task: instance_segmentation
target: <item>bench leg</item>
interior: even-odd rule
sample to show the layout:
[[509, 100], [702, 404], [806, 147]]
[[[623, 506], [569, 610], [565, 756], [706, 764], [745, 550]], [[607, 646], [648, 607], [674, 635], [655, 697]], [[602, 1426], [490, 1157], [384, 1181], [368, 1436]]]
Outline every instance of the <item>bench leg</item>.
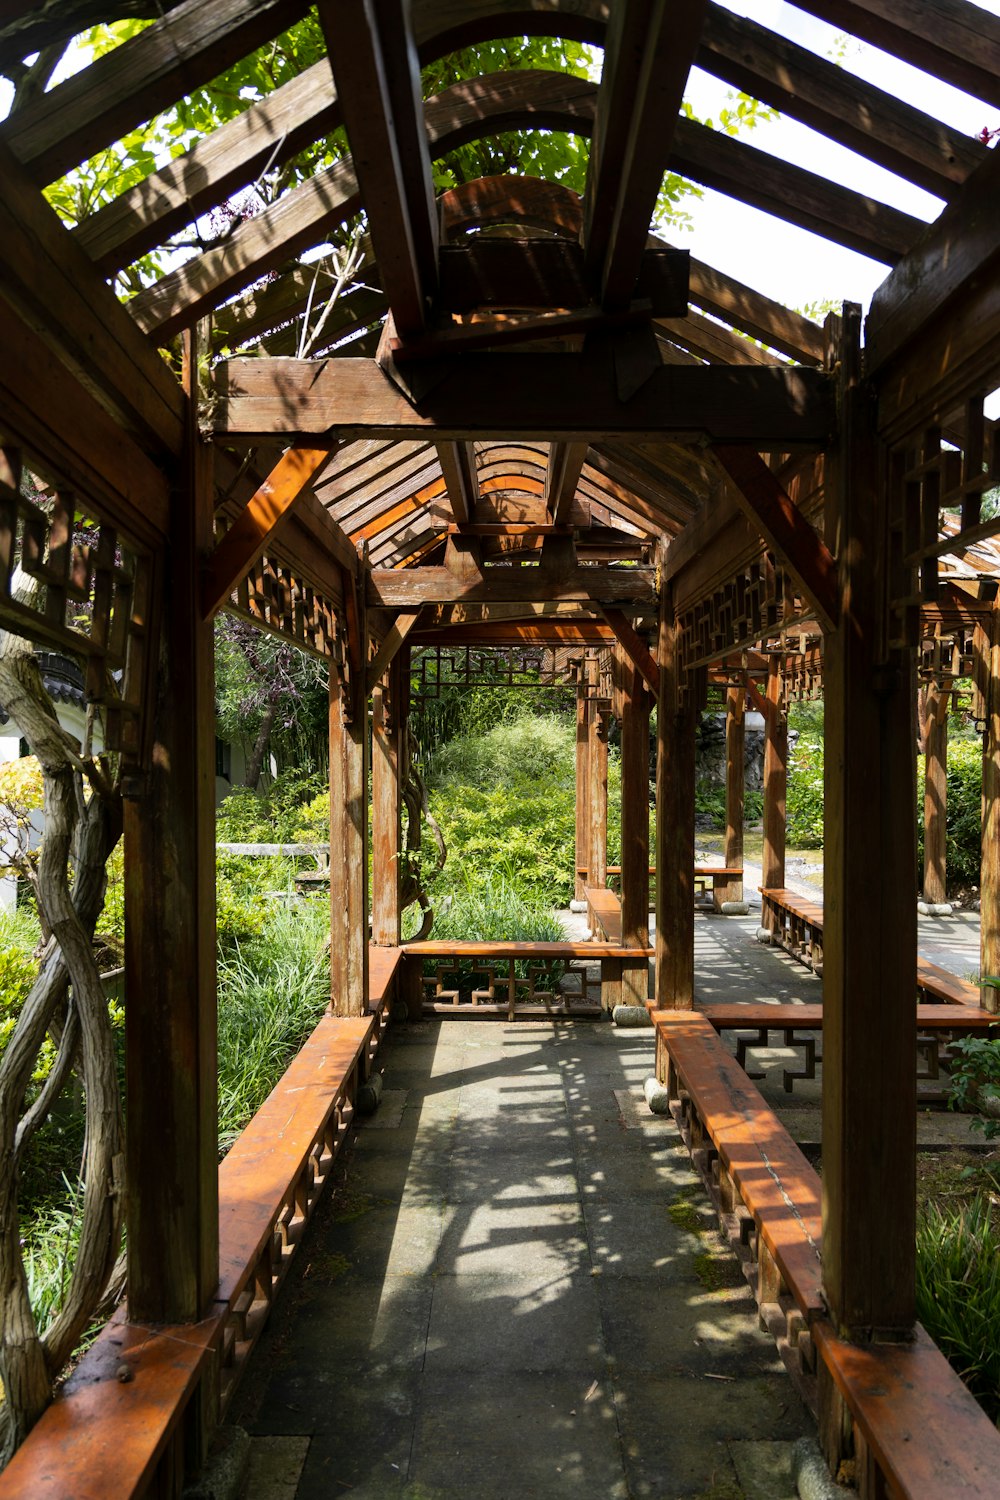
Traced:
[[618, 959], [602, 958], [602, 983], [601, 987], [602, 1003], [602, 1009], [610, 1015], [617, 1005], [621, 1004], [623, 999], [622, 986], [622, 961]]

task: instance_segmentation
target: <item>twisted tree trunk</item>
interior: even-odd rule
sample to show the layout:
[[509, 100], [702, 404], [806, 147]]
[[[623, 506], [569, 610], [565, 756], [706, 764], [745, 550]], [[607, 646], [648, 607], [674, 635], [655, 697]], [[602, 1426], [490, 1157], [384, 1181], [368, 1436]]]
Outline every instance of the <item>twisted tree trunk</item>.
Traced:
[[[83, 762], [77, 742], [60, 726], [29, 647], [8, 637], [0, 643], [0, 696], [42, 765], [45, 784], [45, 829], [39, 865], [39, 897], [51, 935], [36, 979], [0, 1063], [0, 1373], [6, 1398], [0, 1412], [0, 1460], [5, 1462], [50, 1402], [53, 1381], [72, 1352], [95, 1309], [114, 1264], [121, 1235], [123, 1172], [123, 1132], [113, 1035], [91, 939], [104, 899], [106, 861], [121, 831], [120, 801], [95, 762]], [[18, 1191], [20, 1165], [31, 1138], [43, 1122], [76, 1065], [86, 1100], [81, 1235], [64, 1305], [48, 1329], [40, 1331], [31, 1308], [21, 1251]], [[30, 1107], [26, 1100], [41, 1047], [49, 1031], [59, 1032], [59, 1051], [47, 1084]], [[84, 773], [93, 786], [89, 799], [84, 796]], [[70, 859], [76, 872], [70, 884]]]

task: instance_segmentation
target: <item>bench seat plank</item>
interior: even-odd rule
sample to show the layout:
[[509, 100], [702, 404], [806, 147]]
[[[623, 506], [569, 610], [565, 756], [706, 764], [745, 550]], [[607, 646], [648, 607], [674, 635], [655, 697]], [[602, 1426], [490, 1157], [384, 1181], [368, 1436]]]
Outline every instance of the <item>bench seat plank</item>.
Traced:
[[855, 1345], [838, 1338], [830, 1324], [822, 1319], [812, 1329], [817, 1350], [865, 1437], [893, 1495], [913, 1500], [990, 1500], [997, 1495], [1000, 1448], [997, 1431], [935, 1344], [919, 1324], [913, 1343]]
[[704, 1126], [782, 1274], [785, 1283], [807, 1322], [825, 1311], [819, 1255], [821, 1240], [821, 1202], [819, 1177], [750, 1080], [722, 1044], [710, 1022], [695, 1012], [653, 1011], [653, 1020], [672, 1062], [697, 1107]]
[[402, 945], [406, 957], [439, 958], [509, 958], [531, 960], [583, 960], [596, 961], [602, 958], [633, 958], [642, 956], [651, 957], [655, 951], [652, 947], [627, 947], [620, 943], [592, 941], [474, 941], [426, 940]]
[[615, 892], [603, 887], [585, 886], [585, 895], [592, 918], [601, 929], [607, 941], [622, 944], [622, 915], [620, 898]]
[[[778, 1030], [788, 1028], [823, 1029], [823, 1006], [819, 1004], [763, 1004], [735, 1003], [707, 1005], [700, 1011], [717, 1031], [727, 1030], [768, 1028]], [[918, 1004], [916, 1008], [917, 1028], [931, 1030], [980, 1031], [998, 1023], [998, 1018], [980, 1009], [952, 1004]]]
[[403, 957], [403, 948], [399, 946], [390, 947], [371, 944], [369, 948], [369, 976], [368, 1003], [370, 1012], [379, 1012], [384, 1007], [387, 995]]

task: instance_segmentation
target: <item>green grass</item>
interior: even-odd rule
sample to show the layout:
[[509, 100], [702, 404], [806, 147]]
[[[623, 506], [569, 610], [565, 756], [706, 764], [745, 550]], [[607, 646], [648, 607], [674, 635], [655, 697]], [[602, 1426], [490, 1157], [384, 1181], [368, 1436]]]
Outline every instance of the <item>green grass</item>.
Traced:
[[219, 961], [219, 1147], [226, 1150], [259, 1108], [318, 1021], [330, 999], [330, 968], [326, 941], [329, 930], [329, 907], [325, 898], [294, 898], [264, 903], [259, 932], [235, 942]]
[[922, 1323], [992, 1420], [1000, 1418], [1000, 1258], [989, 1195], [981, 1193], [957, 1209], [941, 1208], [930, 1202], [922, 1211], [917, 1234], [917, 1314]]

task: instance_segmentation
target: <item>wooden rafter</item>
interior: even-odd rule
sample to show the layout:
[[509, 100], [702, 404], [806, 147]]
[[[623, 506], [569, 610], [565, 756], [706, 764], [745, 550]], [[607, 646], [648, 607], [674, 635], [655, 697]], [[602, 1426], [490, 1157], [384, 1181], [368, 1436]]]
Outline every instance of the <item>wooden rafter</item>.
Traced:
[[583, 365], [572, 355], [504, 356], [504, 384], [498, 388], [496, 355], [470, 355], [427, 394], [418, 411], [373, 361], [344, 358], [322, 361], [235, 359], [218, 368], [214, 417], [216, 435], [243, 442], [281, 435], [318, 436], [336, 429], [341, 436], [378, 432], [401, 439], [466, 440], [497, 434], [547, 440], [601, 439], [615, 433], [654, 440], [670, 436], [741, 443], [758, 441], [762, 447], [824, 446], [835, 426], [828, 378], [823, 372], [796, 368], [707, 366], [657, 369], [627, 404], [619, 400], [611, 350]]
[[437, 229], [430, 161], [421, 105], [419, 70], [405, 5], [399, 0], [320, 0], [318, 12], [328, 46], [356, 174], [361, 186], [370, 233], [390, 311], [401, 337], [419, 333], [426, 325], [428, 306], [437, 289]]
[[977, 5], [957, 0], [909, 0], [903, 7], [892, 0], [800, 0], [802, 8], [940, 78], [958, 88], [1000, 107], [1000, 20]]
[[545, 483], [543, 495], [546, 510], [555, 524], [561, 525], [566, 523], [570, 513], [589, 446], [586, 442], [556, 442], [551, 445], [545, 475]]
[[3, 129], [5, 141], [38, 183], [49, 183], [98, 152], [185, 94], [205, 83], [301, 18], [308, 9], [307, 0], [187, 0], [145, 30], [70, 77], [16, 114]]
[[690, 66], [702, 26], [706, 0], [621, 0], [611, 10], [586, 194], [584, 242], [589, 269], [599, 285], [602, 305], [615, 312], [625, 307], [634, 294], [639, 268], [667, 163]]
[[941, 197], [948, 198], [985, 156], [987, 148], [966, 134], [930, 116], [812, 52], [719, 5], [709, 4], [697, 57], [698, 64], [736, 88], [750, 94]]
[[470, 521], [479, 497], [479, 486], [475, 450], [471, 443], [446, 442], [435, 445], [455, 522], [461, 526]]

